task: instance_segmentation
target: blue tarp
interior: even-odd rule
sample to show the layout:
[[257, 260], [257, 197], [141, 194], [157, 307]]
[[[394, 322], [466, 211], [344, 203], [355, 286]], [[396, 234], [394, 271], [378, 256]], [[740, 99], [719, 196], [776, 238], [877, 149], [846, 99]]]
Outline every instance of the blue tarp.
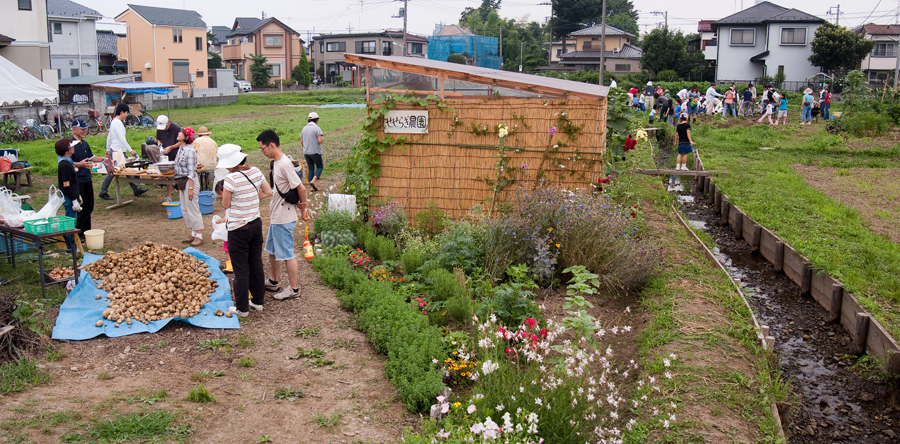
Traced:
[[167, 94], [177, 87], [177, 85], [149, 82], [123, 82], [119, 83], [115, 82], [108, 82], [96, 84], [93, 86], [121, 89], [129, 93], [151, 93], [163, 95]]
[[495, 69], [502, 69], [502, 61], [498, 55], [499, 49], [499, 38], [468, 35], [455, 35], [453, 36], [436, 36], [430, 37], [428, 47], [428, 59], [442, 61], [447, 61], [449, 55], [457, 53], [462, 54], [468, 57], [477, 59], [476, 65], [480, 67]]
[[318, 108], [365, 108], [367, 105], [363, 103], [359, 104], [327, 104], [318, 106]]
[[[106, 296], [107, 292], [99, 289], [86, 271], [80, 270], [79, 282], [69, 294], [61, 306], [52, 334], [52, 339], [67, 340], [85, 340], [104, 334], [110, 337], [117, 337], [144, 332], [153, 333], [160, 330], [172, 320], [180, 320], [199, 327], [236, 329], [240, 328], [238, 318], [217, 317], [213, 314], [217, 310], [227, 311], [232, 304], [231, 293], [228, 279], [220, 269], [217, 260], [194, 248], [187, 248], [183, 251], [206, 262], [211, 273], [210, 278], [219, 283], [215, 293], [210, 296], [211, 301], [202, 308], [201, 313], [187, 319], [179, 318], [171, 318], [151, 322], [147, 325], [136, 321], [130, 326], [123, 324], [118, 328], [114, 328], [114, 323], [104, 319], [104, 327], [96, 327], [95, 322], [102, 319], [102, 313], [107, 307], [107, 303], [100, 299], [95, 299], [96, 295]], [[81, 265], [86, 265], [102, 259], [103, 255], [85, 254]]]

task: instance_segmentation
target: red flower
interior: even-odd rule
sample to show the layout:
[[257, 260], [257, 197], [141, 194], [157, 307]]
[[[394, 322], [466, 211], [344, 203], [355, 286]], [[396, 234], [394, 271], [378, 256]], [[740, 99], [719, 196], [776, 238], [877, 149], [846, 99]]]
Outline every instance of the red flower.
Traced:
[[545, 338], [547, 335], [547, 330], [542, 328], [541, 330], [540, 328], [540, 336], [541, 338]]
[[632, 139], [631, 135], [628, 135], [628, 136], [625, 142], [625, 146], [623, 147], [623, 151], [627, 151], [635, 149], [635, 148], [637, 141], [636, 139]]
[[632, 218], [635, 218], [636, 217], [636, 213], [632, 212], [630, 214]]
[[535, 327], [537, 323], [536, 320], [530, 317], [525, 320], [526, 327], [527, 325], [530, 329], [531, 328]]
[[602, 179], [598, 179], [598, 183], [604, 184], [612, 182], [611, 181], [611, 179], [608, 175], [607, 177]]
[[515, 351], [511, 348], [508, 348], [504, 351], [508, 354], [510, 354], [514, 352]]

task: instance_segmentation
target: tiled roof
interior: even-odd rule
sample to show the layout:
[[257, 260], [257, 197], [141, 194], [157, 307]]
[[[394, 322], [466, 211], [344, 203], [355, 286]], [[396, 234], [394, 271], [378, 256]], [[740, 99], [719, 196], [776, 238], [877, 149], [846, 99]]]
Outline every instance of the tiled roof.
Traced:
[[862, 31], [864, 31], [864, 34], [873, 35], [900, 35], [900, 26], [896, 25], [885, 25], [873, 24], [869, 23], [862, 26]]
[[102, 56], [111, 55], [118, 56], [117, 37], [112, 30], [96, 30], [97, 40], [98, 54]]
[[713, 28], [721, 25], [742, 24], [760, 24], [768, 22], [811, 22], [824, 23], [825, 20], [798, 10], [785, 8], [767, 1], [765, 1], [751, 7], [716, 21], [712, 23]]
[[715, 20], [700, 20], [698, 24], [698, 32], [711, 32], [712, 30], [712, 26], [711, 26], [714, 21]]
[[266, 19], [244, 18], [237, 18], [235, 25], [240, 27], [229, 32], [226, 36], [227, 37], [246, 35], [252, 34], [272, 22], [276, 22], [289, 31], [295, 34], [299, 34], [281, 21], [274, 17], [271, 17]]
[[216, 38], [217, 44], [221, 44], [225, 43], [227, 39], [227, 35], [231, 32], [231, 28], [224, 26], [212, 26], [211, 32]]
[[129, 4], [128, 6], [138, 14], [150, 23], [155, 25], [173, 27], [182, 27], [201, 28], [206, 29], [206, 25], [198, 12], [191, 10], [163, 8]]
[[48, 16], [52, 17], [87, 18], [102, 18], [102, 14], [97, 11], [69, 0], [47, 0], [47, 4]]
[[[606, 51], [604, 55], [605, 58], [614, 59], [638, 59], [642, 57], [642, 50], [634, 46], [626, 44], [621, 48], [619, 52]], [[574, 61], [586, 59], [599, 59], [600, 57], [601, 51], [574, 51], [559, 55], [560, 59], [567, 61]]]
[[[596, 35], [597, 36], [601, 35], [602, 29], [602, 25], [597, 25], [575, 31], [569, 34], [571, 36], [585, 35], [590, 36]], [[606, 35], [612, 36], [613, 35], [626, 35], [636, 39], [635, 35], [625, 31], [609, 25], [606, 25]]]
[[[371, 33], [355, 33], [333, 34], [320, 34], [313, 39], [319, 41], [326, 39], [345, 38], [376, 37], [389, 37], [398, 40], [402, 40], [403, 36], [403, 31], [383, 31], [385, 32]], [[406, 37], [408, 42], [421, 42], [426, 43], [430, 40], [426, 38], [407, 33]]]
[[444, 25], [441, 29], [436, 35], [439, 36], [444, 36], [467, 35], [472, 35], [474, 34], [470, 31], [457, 25]]
[[2, 34], [0, 34], [0, 42], [7, 43], [12, 43], [10, 42], [17, 40], [15, 39]]

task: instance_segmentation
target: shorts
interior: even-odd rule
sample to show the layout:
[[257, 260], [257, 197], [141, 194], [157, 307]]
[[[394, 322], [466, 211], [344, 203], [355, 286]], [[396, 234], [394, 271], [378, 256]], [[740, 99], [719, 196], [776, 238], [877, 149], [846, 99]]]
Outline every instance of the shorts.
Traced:
[[293, 231], [296, 225], [296, 221], [285, 224], [270, 224], [264, 248], [266, 252], [275, 256], [275, 259], [281, 261], [295, 258], [294, 251], [294, 246]]
[[787, 118], [787, 115], [788, 111], [786, 110], [779, 110], [777, 116], [777, 118], [783, 118], [781, 117]]
[[228, 243], [229, 242], [225, 241], [223, 243], [222, 251], [227, 253], [229, 252], [228, 247]]
[[681, 155], [691, 154], [693, 151], [693, 145], [690, 143], [679, 143], [678, 148], [678, 154]]

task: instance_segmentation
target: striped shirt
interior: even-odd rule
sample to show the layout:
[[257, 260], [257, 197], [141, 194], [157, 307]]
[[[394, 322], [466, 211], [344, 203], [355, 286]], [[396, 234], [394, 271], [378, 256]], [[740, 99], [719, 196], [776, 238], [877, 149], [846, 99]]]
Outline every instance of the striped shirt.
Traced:
[[231, 200], [231, 205], [228, 214], [228, 218], [226, 227], [228, 231], [233, 231], [260, 217], [258, 191], [266, 181], [264, 176], [259, 169], [252, 166], [249, 170], [230, 173], [225, 179], [224, 189], [232, 193]]
[[197, 153], [190, 143], [181, 147], [176, 156], [174, 167], [175, 174], [186, 176], [196, 181], [198, 177], [197, 171], [198, 159]]

